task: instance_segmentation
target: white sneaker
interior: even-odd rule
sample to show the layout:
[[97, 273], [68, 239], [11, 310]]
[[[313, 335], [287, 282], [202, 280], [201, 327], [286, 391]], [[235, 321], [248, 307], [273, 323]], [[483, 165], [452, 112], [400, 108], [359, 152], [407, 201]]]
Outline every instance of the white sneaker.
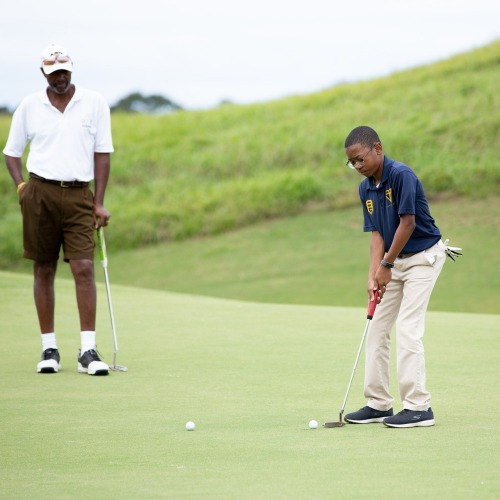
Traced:
[[40, 361], [37, 365], [37, 373], [57, 373], [61, 369], [60, 358], [59, 354], [58, 349], [54, 348], [48, 348], [42, 352]]
[[87, 373], [90, 375], [108, 375], [109, 371], [109, 366], [104, 362], [100, 359], [98, 353], [93, 349], [87, 351], [82, 354], [79, 351], [78, 362], [78, 373]]

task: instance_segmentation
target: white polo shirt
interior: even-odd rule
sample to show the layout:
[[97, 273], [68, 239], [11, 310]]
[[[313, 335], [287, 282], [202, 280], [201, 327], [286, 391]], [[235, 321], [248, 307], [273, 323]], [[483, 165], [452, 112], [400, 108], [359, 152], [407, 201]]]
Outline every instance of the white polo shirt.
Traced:
[[3, 151], [5, 155], [21, 158], [28, 143], [30, 147], [26, 165], [28, 171], [44, 178], [65, 181], [75, 180], [88, 182], [94, 179], [94, 153], [110, 153], [114, 151], [112, 143], [110, 109], [104, 98], [96, 92], [76, 87], [74, 94], [63, 114], [49, 102], [46, 89], [28, 96], [20, 103], [13, 116], [7, 143]]

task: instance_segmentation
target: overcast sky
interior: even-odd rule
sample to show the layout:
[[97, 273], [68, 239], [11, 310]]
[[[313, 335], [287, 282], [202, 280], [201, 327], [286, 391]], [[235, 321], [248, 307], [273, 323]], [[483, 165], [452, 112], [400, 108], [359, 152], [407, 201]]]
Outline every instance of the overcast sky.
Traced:
[[500, 1], [496, 0], [359, 0], [355, 1], [321, 0], [54, 0], [47, 2], [32, 0], [13, 0], [4, 4], [0, 18], [0, 105], [15, 107], [24, 96], [43, 88], [46, 84], [39, 70], [40, 54], [45, 46], [56, 43], [66, 46], [74, 61], [73, 83], [101, 92], [111, 105], [132, 92], [164, 95], [188, 109], [210, 108], [225, 100], [241, 104], [272, 100], [291, 95], [311, 93], [342, 82], [369, 79], [412, 67], [437, 61], [481, 46], [500, 38]]

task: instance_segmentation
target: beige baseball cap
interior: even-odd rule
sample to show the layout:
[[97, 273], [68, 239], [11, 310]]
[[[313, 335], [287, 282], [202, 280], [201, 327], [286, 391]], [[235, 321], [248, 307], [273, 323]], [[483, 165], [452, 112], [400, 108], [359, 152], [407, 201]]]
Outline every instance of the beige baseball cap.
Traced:
[[66, 49], [62, 46], [55, 44], [51, 44], [43, 50], [41, 57], [41, 67], [44, 73], [47, 75], [59, 70], [64, 70], [72, 72], [73, 64], [71, 59]]

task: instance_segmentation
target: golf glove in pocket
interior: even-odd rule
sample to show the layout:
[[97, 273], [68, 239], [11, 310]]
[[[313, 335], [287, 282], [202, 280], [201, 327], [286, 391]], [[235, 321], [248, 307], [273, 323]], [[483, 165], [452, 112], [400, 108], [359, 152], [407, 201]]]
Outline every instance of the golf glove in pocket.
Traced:
[[463, 255], [462, 252], [462, 248], [456, 247], [452, 247], [448, 246], [449, 239], [446, 239], [444, 243], [446, 256], [447, 255], [452, 261], [454, 261]]

